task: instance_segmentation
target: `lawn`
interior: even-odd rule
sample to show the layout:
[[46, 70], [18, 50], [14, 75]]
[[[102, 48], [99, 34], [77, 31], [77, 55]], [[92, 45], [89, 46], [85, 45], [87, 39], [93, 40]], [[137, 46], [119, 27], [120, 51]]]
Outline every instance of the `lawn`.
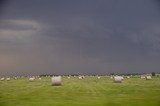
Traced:
[[22, 78], [15, 80], [11, 79], [10, 81], [0, 81], [0, 106], [160, 106], [160, 77], [152, 78], [152, 80], [146, 80], [138, 78], [134, 78], [126, 79], [121, 83], [113, 83], [112, 79], [109, 79], [111, 78], [104, 76], [100, 78], [102, 79], [97, 79], [97, 77], [91, 77], [91, 76], [81, 80], [76, 77], [71, 77], [69, 80], [66, 76], [62, 78], [63, 82], [62, 86], [51, 86], [51, 78], [47, 77], [42, 77], [42, 81], [37, 79], [35, 81], [31, 82], [28, 81], [28, 78]]

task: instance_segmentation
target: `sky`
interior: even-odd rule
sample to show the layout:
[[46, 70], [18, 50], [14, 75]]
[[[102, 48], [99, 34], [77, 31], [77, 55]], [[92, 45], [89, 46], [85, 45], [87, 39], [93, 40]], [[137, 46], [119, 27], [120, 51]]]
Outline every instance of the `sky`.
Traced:
[[160, 72], [160, 4], [159, 0], [1, 0], [0, 3], [0, 76], [9, 75], [29, 75], [52, 74], [97, 74], [120, 73], [141, 73]]

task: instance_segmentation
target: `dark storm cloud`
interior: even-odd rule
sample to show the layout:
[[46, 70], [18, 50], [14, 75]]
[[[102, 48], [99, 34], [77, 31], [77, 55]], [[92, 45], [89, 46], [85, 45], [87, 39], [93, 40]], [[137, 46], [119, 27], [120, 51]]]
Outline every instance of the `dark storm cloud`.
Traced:
[[[0, 0], [0, 12], [3, 12], [3, 9], [6, 5], [8, 1], [9, 0]], [[0, 13], [0, 15], [1, 15], [1, 14]]]
[[160, 21], [159, 23], [160, 15], [156, 3], [149, 0], [134, 1], [128, 0], [117, 1], [115, 0], [102, 0], [98, 1], [96, 0], [74, 1], [76, 0], [62, 1], [57, 0], [49, 1], [44, 1], [38, 0], [30, 1], [16, 0], [7, 2], [3, 8], [0, 23], [0, 58], [1, 74], [43, 74], [47, 73], [64, 74], [97, 74], [117, 72], [117, 73], [126, 72], [149, 72], [154, 71], [159, 72], [160, 68], [160, 54], [159, 56], [160, 48]]

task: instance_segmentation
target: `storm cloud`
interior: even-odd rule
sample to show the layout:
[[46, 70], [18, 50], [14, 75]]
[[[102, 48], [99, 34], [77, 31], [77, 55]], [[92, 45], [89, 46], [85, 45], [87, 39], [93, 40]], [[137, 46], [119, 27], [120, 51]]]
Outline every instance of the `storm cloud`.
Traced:
[[160, 72], [160, 13], [158, 1], [142, 0], [124, 0], [120, 1], [114, 0], [90, 0], [80, 1], [70, 0], [66, 1], [52, 0], [54, 1], [46, 0], [33, 0], [35, 1], [15, 0], [13, 1], [9, 0], [8, 1], [1, 3], [0, 24], [0, 75], [30, 75], [37, 74], [35, 75], [44, 74], [96, 74], [119, 73], [137, 73]]

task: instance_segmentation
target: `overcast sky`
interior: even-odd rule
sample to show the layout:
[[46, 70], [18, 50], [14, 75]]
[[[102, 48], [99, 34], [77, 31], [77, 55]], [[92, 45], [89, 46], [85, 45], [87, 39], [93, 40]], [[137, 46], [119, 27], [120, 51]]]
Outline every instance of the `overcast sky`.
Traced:
[[0, 75], [17, 75], [50, 74], [96, 74], [119, 73], [135, 73], [139, 72], [141, 73], [160, 72], [160, 2], [157, 0], [5, 0], [1, 0], [0, 5]]

